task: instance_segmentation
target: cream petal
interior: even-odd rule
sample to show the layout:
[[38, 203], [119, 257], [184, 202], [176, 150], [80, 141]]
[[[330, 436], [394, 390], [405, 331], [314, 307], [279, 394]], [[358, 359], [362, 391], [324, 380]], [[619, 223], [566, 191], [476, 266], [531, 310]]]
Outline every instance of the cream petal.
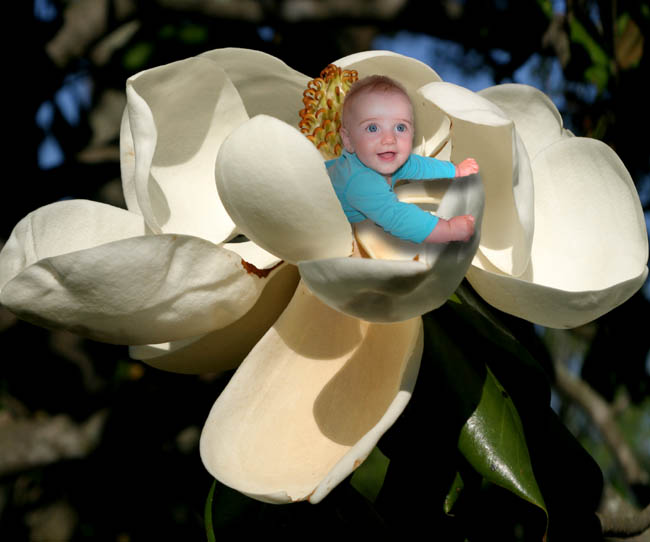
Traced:
[[227, 249], [238, 254], [243, 260], [253, 265], [260, 270], [269, 269], [278, 265], [282, 260], [276, 256], [261, 248], [251, 241], [247, 241], [240, 242], [231, 242], [223, 244], [222, 246]]
[[423, 97], [447, 113], [452, 120], [452, 161], [457, 163], [468, 157], [477, 159], [485, 185], [485, 211], [481, 242], [479, 250], [495, 266], [507, 274], [520, 275], [526, 268], [529, 262], [534, 226], [533, 203], [534, 199], [531, 167], [525, 148], [512, 123], [500, 109], [489, 101], [466, 89], [449, 83], [432, 83], [419, 90]]
[[216, 177], [219, 194], [229, 214], [237, 225], [237, 229], [262, 248], [288, 262], [349, 255], [353, 249], [351, 229], [333, 189], [321, 155], [311, 143], [295, 129], [272, 117], [261, 115], [252, 119], [233, 132], [222, 145], [217, 161]]
[[357, 70], [360, 78], [375, 74], [386, 75], [398, 81], [407, 88], [416, 89], [429, 83], [442, 80], [436, 72], [428, 65], [416, 59], [390, 51], [382, 50], [375, 50], [356, 53], [343, 57], [332, 63], [344, 69]]
[[[123, 122], [121, 153], [125, 192], [129, 208], [133, 207], [133, 192], [137, 199], [137, 205], [153, 233], [181, 233], [200, 237], [218, 244], [234, 235], [234, 225], [221, 205], [214, 183], [214, 164], [221, 143], [230, 132], [249, 118], [236, 90], [223, 70], [205, 58], [191, 58], [186, 60], [142, 72], [127, 80], [127, 100], [128, 122]], [[126, 129], [130, 129], [130, 137], [125, 135]]]
[[626, 301], [644, 284], [649, 270], [645, 267], [636, 277], [598, 290], [585, 290], [574, 292], [550, 287], [521, 278], [511, 277], [491, 272], [472, 266], [466, 275], [474, 289], [489, 303], [500, 310], [538, 324], [549, 327], [565, 329], [577, 327], [594, 320]]
[[[366, 259], [362, 258], [341, 258], [302, 262], [298, 265], [302, 279], [319, 298], [330, 306], [345, 313], [373, 322], [395, 322], [412, 318], [441, 306], [457, 288], [470, 265], [478, 246], [481, 233], [480, 227], [483, 207], [483, 188], [479, 174], [452, 181], [436, 211], [440, 216], [447, 217], [471, 213], [476, 219], [476, 232], [469, 242], [421, 245], [399, 240], [377, 229], [375, 243], [382, 237], [384, 241], [383, 253], [378, 255], [395, 258], [403, 258], [408, 261]], [[376, 253], [381, 250], [375, 246]]]
[[574, 137], [560, 140], [541, 151], [533, 163], [536, 196], [535, 203], [536, 225], [530, 265], [525, 274], [517, 279], [503, 275], [485, 263], [468, 271], [468, 279], [481, 296], [501, 310], [549, 327], [564, 328], [575, 327], [595, 319], [622, 303], [640, 288], [647, 276], [648, 242], [642, 209], [632, 179], [617, 155], [605, 144], [597, 140]]
[[209, 59], [226, 72], [230, 80], [237, 90], [251, 118], [260, 114], [265, 114], [279, 119], [293, 126], [297, 126], [300, 119], [298, 112], [303, 108], [302, 99], [304, 91], [310, 78], [291, 68], [279, 59], [260, 51], [235, 48], [225, 48], [202, 53], [201, 58]]
[[2, 286], [0, 301], [18, 316], [39, 325], [64, 328], [100, 341], [129, 344], [154, 343], [191, 337], [225, 326], [238, 319], [253, 307], [266, 281], [246, 267], [239, 256], [200, 238], [178, 235], [141, 236], [144, 226], [141, 216], [98, 203], [74, 201], [57, 203], [33, 212], [17, 225], [1, 254]]
[[202, 460], [209, 472], [223, 483], [259, 500], [278, 503], [305, 500], [317, 503], [365, 459], [381, 436], [394, 422], [407, 404], [416, 379], [422, 352], [422, 324], [420, 318], [397, 324], [370, 324], [341, 314], [320, 303], [305, 287], [299, 286], [294, 298], [283, 314], [244, 361], [212, 408], [202, 433], [200, 447]]
[[135, 175], [136, 162], [135, 155], [135, 149], [129, 119], [128, 108], [125, 108], [121, 121], [120, 134], [120, 164], [123, 194], [126, 204], [128, 210], [139, 215], [144, 215], [139, 205], [136, 192]]
[[299, 278], [297, 267], [287, 264], [279, 267], [271, 273], [261, 295], [253, 307], [239, 319], [225, 327], [201, 336], [162, 344], [130, 346], [130, 356], [158, 369], [187, 374], [220, 373], [237, 367], [255, 345], [278, 318], [289, 302], [295, 291]]
[[503, 84], [480, 90], [478, 94], [498, 106], [515, 125], [517, 132], [521, 137], [531, 161], [533, 160], [542, 149], [564, 137], [569, 137], [563, 128], [563, 122], [560, 114], [555, 106], [548, 96], [534, 87], [518, 84]]
[[93, 248], [98, 245], [126, 238], [140, 236], [145, 233], [145, 226], [142, 217], [115, 207], [88, 200], [65, 200], [44, 206], [28, 214], [15, 227], [0, 253], [0, 290], [10, 281], [26, 268], [40, 260], [76, 251]]
[[353, 54], [342, 58], [333, 63], [345, 69], [357, 70], [360, 78], [375, 74], [386, 75], [401, 83], [406, 89], [412, 102], [415, 122], [415, 130], [413, 152], [425, 156], [434, 155], [445, 143], [449, 137], [450, 125], [450, 120], [440, 109], [434, 108], [417, 93], [417, 89], [429, 83], [442, 81], [440, 77], [432, 68], [418, 60], [389, 51], [367, 51]]

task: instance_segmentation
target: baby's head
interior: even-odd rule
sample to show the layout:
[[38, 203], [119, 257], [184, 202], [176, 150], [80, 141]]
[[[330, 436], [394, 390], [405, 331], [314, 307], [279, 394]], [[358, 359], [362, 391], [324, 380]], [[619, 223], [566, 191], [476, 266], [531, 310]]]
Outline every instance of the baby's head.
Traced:
[[345, 97], [342, 112], [342, 124], [340, 132], [346, 151], [355, 153], [364, 165], [385, 176], [390, 176], [405, 163], [411, 153], [414, 133], [413, 110], [410, 100], [405, 90], [399, 83], [385, 76], [373, 75], [362, 79], [353, 84]]

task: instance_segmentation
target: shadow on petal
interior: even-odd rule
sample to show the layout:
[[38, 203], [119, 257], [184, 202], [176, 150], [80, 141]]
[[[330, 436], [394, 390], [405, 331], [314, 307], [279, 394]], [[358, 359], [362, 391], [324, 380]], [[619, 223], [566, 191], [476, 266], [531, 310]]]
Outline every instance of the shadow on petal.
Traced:
[[336, 442], [350, 446], [354, 444], [376, 424], [387, 409], [402, 386], [401, 378], [404, 370], [401, 358], [401, 344], [395, 340], [395, 330], [389, 325], [370, 325], [362, 342], [354, 354], [340, 370], [326, 385], [315, 400], [314, 407], [314, 417], [324, 435]]
[[201, 455], [206, 468], [223, 483], [259, 500], [277, 503], [308, 499], [316, 503], [366, 458], [380, 437], [394, 422], [410, 398], [422, 352], [422, 319], [388, 325], [370, 324], [336, 312], [323, 304], [301, 284], [285, 312], [246, 358], [212, 408], [201, 437]]
[[162, 370], [187, 374], [219, 373], [236, 368], [260, 339], [273, 324], [288, 304], [294, 292], [299, 279], [297, 270], [293, 265], [285, 264], [270, 275], [260, 297], [255, 304], [244, 316], [227, 326], [199, 337], [154, 345], [131, 346], [129, 350], [131, 357], [142, 361], [151, 366]]

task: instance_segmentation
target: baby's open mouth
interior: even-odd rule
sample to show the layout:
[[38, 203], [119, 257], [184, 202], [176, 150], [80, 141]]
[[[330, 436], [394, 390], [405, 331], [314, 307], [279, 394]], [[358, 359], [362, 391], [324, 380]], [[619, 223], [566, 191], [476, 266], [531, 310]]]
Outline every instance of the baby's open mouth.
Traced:
[[379, 158], [383, 160], [393, 160], [396, 155], [396, 153], [394, 152], [386, 152], [382, 153], [378, 153]]

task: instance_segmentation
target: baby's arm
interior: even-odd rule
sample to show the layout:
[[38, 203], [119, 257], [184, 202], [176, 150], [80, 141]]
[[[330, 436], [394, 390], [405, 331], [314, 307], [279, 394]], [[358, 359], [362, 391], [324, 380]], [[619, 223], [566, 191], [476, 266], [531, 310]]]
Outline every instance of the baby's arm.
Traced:
[[370, 170], [355, 173], [346, 187], [345, 196], [349, 205], [358, 211], [360, 215], [370, 220], [394, 236], [417, 244], [422, 243], [427, 236], [435, 227], [438, 221], [437, 217], [413, 204], [399, 201], [382, 176]]
[[479, 167], [475, 159], [471, 158], [467, 158], [456, 166], [452, 162], [439, 160], [432, 157], [424, 157], [417, 155], [411, 155], [407, 161], [401, 168], [397, 170], [393, 176], [394, 179], [424, 180], [448, 178], [461, 177], [479, 172]]
[[474, 232], [474, 226], [475, 220], [472, 215], [462, 215], [453, 217], [449, 220], [439, 218], [438, 223], [424, 241], [426, 243], [443, 243], [451, 241], [468, 241]]
[[467, 158], [457, 165], [456, 166], [456, 177], [461, 177], [466, 176], [477, 173], [479, 171], [479, 167], [476, 161], [472, 158]]

